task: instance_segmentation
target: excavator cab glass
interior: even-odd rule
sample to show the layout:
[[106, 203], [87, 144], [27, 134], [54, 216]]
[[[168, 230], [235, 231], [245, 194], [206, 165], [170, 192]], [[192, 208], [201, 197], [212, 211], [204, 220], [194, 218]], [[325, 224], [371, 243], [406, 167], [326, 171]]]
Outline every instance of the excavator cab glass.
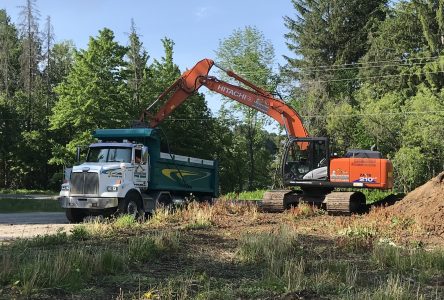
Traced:
[[329, 169], [329, 155], [328, 138], [295, 138], [289, 140], [286, 145], [284, 152], [282, 168], [284, 183], [287, 185], [291, 185], [303, 181], [311, 181], [315, 180], [322, 181], [328, 180]]

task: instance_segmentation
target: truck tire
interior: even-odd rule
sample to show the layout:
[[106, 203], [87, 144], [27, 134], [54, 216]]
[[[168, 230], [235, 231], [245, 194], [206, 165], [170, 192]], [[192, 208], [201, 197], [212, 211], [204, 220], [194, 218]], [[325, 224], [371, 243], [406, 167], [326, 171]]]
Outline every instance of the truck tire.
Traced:
[[140, 198], [138, 194], [134, 192], [129, 192], [123, 199], [119, 199], [118, 212], [120, 214], [126, 214], [131, 215], [135, 218], [137, 218], [141, 215], [143, 215], [142, 207]]
[[157, 201], [156, 206], [157, 207], [163, 207], [169, 210], [171, 210], [173, 207], [173, 201], [171, 195], [168, 193], [163, 193], [165, 194], [161, 194]]
[[72, 223], [78, 223], [82, 222], [85, 216], [86, 216], [85, 212], [81, 209], [75, 208], [66, 208], [65, 211], [66, 216], [69, 222]]

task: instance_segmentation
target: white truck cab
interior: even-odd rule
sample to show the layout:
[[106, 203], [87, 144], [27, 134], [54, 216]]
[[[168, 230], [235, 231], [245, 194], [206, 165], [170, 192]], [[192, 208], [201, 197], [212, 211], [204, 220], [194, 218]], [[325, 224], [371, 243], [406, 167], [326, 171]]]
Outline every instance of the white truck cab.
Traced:
[[[66, 209], [68, 219], [73, 222], [77, 222], [84, 217], [87, 209], [90, 213], [93, 210], [101, 211], [107, 209], [115, 209], [119, 208], [119, 198], [123, 199], [129, 192], [133, 190], [139, 193], [144, 189], [148, 189], [149, 175], [149, 159], [148, 148], [144, 145], [127, 142], [119, 143], [111, 142], [101, 143], [91, 144], [85, 162], [79, 165], [73, 167], [68, 180], [62, 184], [59, 200], [62, 207]], [[136, 214], [139, 208], [129, 202], [125, 207], [121, 207], [125, 213]]]

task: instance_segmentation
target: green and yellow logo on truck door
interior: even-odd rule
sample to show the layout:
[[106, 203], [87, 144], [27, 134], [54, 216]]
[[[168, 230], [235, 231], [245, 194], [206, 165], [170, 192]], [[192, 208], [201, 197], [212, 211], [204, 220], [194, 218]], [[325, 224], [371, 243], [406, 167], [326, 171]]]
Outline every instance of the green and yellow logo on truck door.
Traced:
[[178, 181], [186, 180], [187, 182], [191, 182], [203, 179], [208, 177], [212, 174], [209, 172], [196, 172], [184, 170], [172, 169], [162, 169], [162, 174], [172, 180], [177, 182]]

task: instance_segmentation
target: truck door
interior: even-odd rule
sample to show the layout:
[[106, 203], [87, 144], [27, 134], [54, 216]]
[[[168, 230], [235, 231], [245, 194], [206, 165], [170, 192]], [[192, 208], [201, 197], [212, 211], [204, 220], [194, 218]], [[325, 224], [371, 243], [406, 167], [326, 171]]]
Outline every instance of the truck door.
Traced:
[[148, 151], [147, 147], [143, 146], [136, 146], [134, 150], [134, 185], [140, 188], [144, 189], [148, 188], [149, 174], [149, 160]]

